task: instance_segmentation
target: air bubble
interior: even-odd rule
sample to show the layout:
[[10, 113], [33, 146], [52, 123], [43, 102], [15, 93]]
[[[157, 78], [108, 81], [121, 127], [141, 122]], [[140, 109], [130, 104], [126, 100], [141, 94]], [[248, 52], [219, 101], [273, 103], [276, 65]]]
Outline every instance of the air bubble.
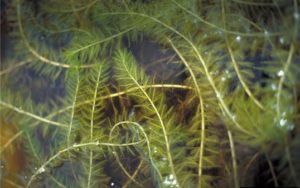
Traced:
[[288, 130], [293, 130], [295, 127], [295, 125], [287, 120], [288, 119], [283, 118], [279, 120], [279, 125], [277, 126], [284, 128]]
[[45, 168], [43, 167], [42, 167], [36, 172], [39, 174], [40, 174], [44, 172], [45, 172]]
[[295, 126], [293, 125], [295, 124], [290, 124], [287, 126], [288, 130], [293, 130]]
[[285, 126], [285, 125], [287, 121], [286, 119], [280, 119], [280, 123], [279, 121], [280, 126]]
[[267, 38], [269, 36], [269, 32], [266, 30], [265, 29], [264, 34]]
[[217, 92], [216, 96], [217, 94], [217, 98], [223, 98], [223, 95], [221, 93]]
[[293, 16], [295, 20], [298, 20], [300, 16], [298, 12], [294, 12]]
[[277, 76], [281, 77], [284, 76], [284, 72], [285, 71], [281, 70], [279, 72], [278, 70]]
[[171, 174], [165, 178], [163, 182], [163, 184], [169, 187], [178, 187], [178, 185], [176, 179], [175, 179], [173, 174]]
[[284, 44], [284, 42], [285, 42], [283, 37], [280, 37], [279, 40], [280, 44]]
[[114, 181], [113, 183], [112, 181], [110, 184], [111, 187], [114, 187], [115, 185]]
[[237, 36], [236, 39], [236, 41], [240, 42], [241, 40], [241, 36]]
[[128, 116], [130, 117], [128, 118], [133, 118], [135, 115], [135, 109], [133, 107], [130, 111]]

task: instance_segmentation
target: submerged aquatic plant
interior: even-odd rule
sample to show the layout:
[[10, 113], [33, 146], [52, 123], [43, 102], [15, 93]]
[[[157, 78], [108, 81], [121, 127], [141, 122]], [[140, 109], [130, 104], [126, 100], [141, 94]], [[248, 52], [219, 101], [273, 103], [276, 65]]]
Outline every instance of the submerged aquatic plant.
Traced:
[[[300, 186], [298, 178], [300, 169], [299, 97], [300, 47], [299, 29], [300, 21], [299, 4], [297, 0], [282, 1], [278, 0], [250, 1], [238, 0], [221, 1], [173, 0], [108, 0], [104, 1], [92, 0], [83, 1], [65, 0], [38, 1], [16, 0], [6, 4], [5, 13], [12, 47], [10, 56], [1, 59], [1, 90], [0, 107], [1, 129], [5, 130], [10, 125], [15, 125], [19, 129], [1, 142], [1, 184], [13, 187], [210, 187], [233, 187], [261, 185], [278, 186]], [[11, 175], [5, 152], [12, 149], [16, 142], [21, 143], [26, 163], [19, 171]]]

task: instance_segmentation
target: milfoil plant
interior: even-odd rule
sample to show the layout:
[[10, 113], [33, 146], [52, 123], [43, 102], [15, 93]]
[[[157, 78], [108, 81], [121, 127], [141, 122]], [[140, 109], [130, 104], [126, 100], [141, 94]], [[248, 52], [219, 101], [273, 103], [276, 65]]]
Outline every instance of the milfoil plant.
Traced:
[[[15, 0], [7, 3], [5, 13], [12, 48], [5, 59], [1, 60], [0, 76], [1, 80], [0, 117], [2, 131], [14, 125], [17, 129], [1, 145], [2, 172], [0, 177], [3, 185], [14, 187], [83, 187], [87, 188], [98, 187], [201, 187], [233, 187], [263, 185], [276, 186], [299, 186], [300, 164], [299, 84], [300, 72], [299, 0], [269, 0], [257, 1], [235, 0], [84, 0], [39, 0]], [[20, 145], [26, 162], [19, 171], [12, 174], [6, 163], [8, 153], [16, 150], [16, 142]]]

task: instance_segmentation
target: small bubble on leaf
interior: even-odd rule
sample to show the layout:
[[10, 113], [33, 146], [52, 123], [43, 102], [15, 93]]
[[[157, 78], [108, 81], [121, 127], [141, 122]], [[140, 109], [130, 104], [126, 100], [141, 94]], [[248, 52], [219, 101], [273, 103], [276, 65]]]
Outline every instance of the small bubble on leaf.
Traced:
[[281, 44], [285, 44], [283, 43], [285, 42], [283, 37], [280, 37], [279, 41]]
[[293, 16], [295, 20], [298, 20], [300, 16], [298, 12], [294, 12]]
[[43, 167], [42, 167], [38, 170], [37, 174], [38, 172], [39, 174], [45, 172], [45, 168]]
[[285, 71], [281, 70], [279, 72], [278, 70], [277, 76], [281, 77], [284, 76], [284, 72]]
[[269, 36], [269, 32], [266, 30], [265, 29], [264, 34], [267, 38]]
[[280, 126], [285, 126], [285, 125], [287, 121], [286, 119], [280, 119], [280, 123], [279, 121]]

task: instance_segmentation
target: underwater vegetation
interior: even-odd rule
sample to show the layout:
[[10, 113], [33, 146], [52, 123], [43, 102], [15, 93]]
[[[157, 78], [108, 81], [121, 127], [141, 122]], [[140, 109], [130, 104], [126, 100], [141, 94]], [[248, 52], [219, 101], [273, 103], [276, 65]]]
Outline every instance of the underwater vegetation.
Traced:
[[173, 187], [192, 188], [259, 186], [271, 187], [288, 186], [300, 187], [300, 25], [300, 2], [296, 0], [134, 0], [13, 0], [1, 2], [1, 17], [0, 122], [0, 149], [1, 163], [0, 178], [2, 187], [59, 187], [64, 188], [125, 187], [156, 187], [169, 188]]

